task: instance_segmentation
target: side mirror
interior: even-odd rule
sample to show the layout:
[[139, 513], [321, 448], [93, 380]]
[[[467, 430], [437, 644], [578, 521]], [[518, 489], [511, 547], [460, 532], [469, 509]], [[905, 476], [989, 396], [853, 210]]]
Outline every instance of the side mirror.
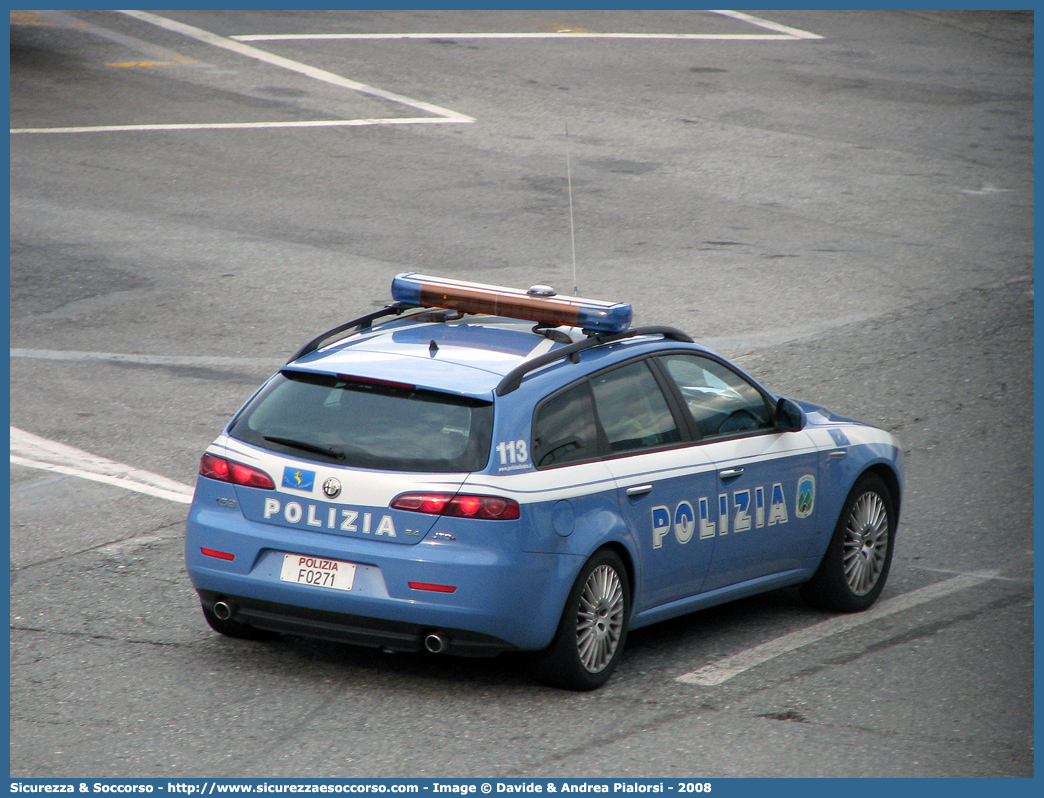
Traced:
[[783, 431], [800, 431], [805, 426], [806, 418], [804, 413], [796, 403], [789, 399], [781, 397], [777, 402], [775, 411], [777, 428]]

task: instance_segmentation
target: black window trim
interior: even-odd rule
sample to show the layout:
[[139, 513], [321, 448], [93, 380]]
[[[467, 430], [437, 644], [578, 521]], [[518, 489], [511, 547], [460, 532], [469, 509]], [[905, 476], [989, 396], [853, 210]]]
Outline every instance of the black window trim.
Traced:
[[[495, 403], [487, 399], [414, 386], [381, 383], [355, 376], [284, 367], [263, 384], [240, 409], [225, 430], [225, 434], [235, 439], [270, 452], [312, 462], [361, 470], [384, 471], [402, 474], [426, 473], [453, 474], [479, 473], [488, 468], [493, 450], [492, 438], [495, 421]], [[456, 461], [464, 461], [470, 456], [473, 462], [451, 462], [455, 465], [473, 467], [440, 468], [438, 463], [404, 458], [396, 462], [353, 463], [343, 462], [338, 458], [304, 450], [267, 439], [252, 430], [236, 434], [236, 428], [254, 408], [255, 404], [272, 390], [280, 377], [288, 381], [295, 381], [333, 388], [355, 383], [356, 387], [348, 390], [377, 393], [422, 401], [443, 403], [471, 408], [489, 416], [480, 428], [478, 438], [469, 440], [465, 451]]]
[[[567, 384], [541, 399], [534, 408], [531, 421], [530, 442], [532, 447], [538, 414], [544, 405], [563, 393], [585, 383], [596, 411], [594, 421], [597, 433], [598, 452], [595, 456], [563, 463], [540, 466], [534, 460], [534, 469], [541, 471], [596, 462], [602, 462], [702, 444], [779, 433], [773, 399], [767, 392], [740, 373], [724, 359], [707, 352], [684, 349], [671, 349], [641, 355], [606, 367]], [[667, 403], [681, 437], [679, 441], [628, 452], [612, 452], [598, 416], [591, 381], [601, 375], [643, 360], [647, 363]], [[772, 427], [708, 436], [701, 435], [675, 381], [660, 358], [674, 355], [701, 357], [721, 365], [760, 394], [773, 423]]]
[[[696, 443], [706, 443], [751, 437], [780, 432], [775, 410], [775, 404], [771, 396], [759, 386], [740, 373], [729, 363], [722, 358], [708, 352], [678, 349], [657, 352], [650, 357], [657, 361], [653, 370], [659, 370], [668, 385], [668, 389], [680, 406], [687, 423], [693, 431], [693, 438]], [[699, 433], [694, 420], [674, 379], [670, 375], [666, 366], [659, 358], [680, 355], [707, 359], [723, 367], [757, 392], [761, 397], [773, 426], [752, 430], [704, 436]]]
[[[677, 389], [658, 363], [650, 363], [660, 353], [646, 353], [608, 366], [565, 385], [540, 400], [534, 408], [531, 421], [530, 444], [532, 448], [536, 429], [537, 416], [544, 405], [563, 393], [585, 383], [596, 415], [594, 421], [596, 429], [598, 453], [593, 457], [540, 467], [534, 460], [534, 468], [540, 471], [594, 462], [601, 462], [689, 446], [699, 442], [698, 433], [693, 437], [694, 426], [689, 413], [685, 409]], [[597, 405], [591, 383], [596, 377], [634, 364], [641, 361], [645, 361], [660, 390], [682, 440], [641, 449], [614, 453], [609, 447], [608, 440], [597, 413]]]
[[[532, 415], [529, 439], [530, 451], [535, 455], [536, 451], [535, 440], [535, 434], [537, 427], [537, 419], [543, 407], [565, 393], [581, 386], [585, 386], [592, 408], [595, 408], [593, 392], [589, 376], [584, 376], [557, 389], [539, 401], [534, 408]], [[536, 470], [547, 470], [568, 466], [599, 462], [605, 459], [604, 452], [608, 450], [608, 443], [603, 429], [595, 412], [594, 421], [596, 437], [596, 454], [592, 457], [588, 457], [561, 463], [554, 463], [544, 466], [539, 465], [534, 456], [533, 465]]]

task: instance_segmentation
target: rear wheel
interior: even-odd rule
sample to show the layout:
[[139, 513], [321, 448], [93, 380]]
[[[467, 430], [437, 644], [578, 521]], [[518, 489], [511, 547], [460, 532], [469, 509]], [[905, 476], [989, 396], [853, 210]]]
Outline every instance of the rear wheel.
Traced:
[[536, 670], [542, 681], [552, 686], [578, 690], [591, 690], [602, 686], [615, 670], [623, 650], [627, 633], [627, 621], [630, 611], [630, 586], [626, 571], [618, 555], [606, 548], [595, 554], [584, 566], [572, 587], [555, 636], [550, 646], [536, 656]]
[[856, 483], [847, 499], [837, 522], [834, 533], [823, 560], [812, 579], [802, 587], [802, 595], [812, 604], [828, 609], [846, 612], [865, 610], [876, 601], [886, 582], [893, 554], [896, 520], [893, 498], [885, 482], [875, 474], [864, 474]]
[[202, 611], [207, 622], [213, 630], [227, 637], [251, 640], [269, 640], [279, 636], [277, 632], [262, 629], [231, 619], [219, 619], [212, 610], [203, 605]]

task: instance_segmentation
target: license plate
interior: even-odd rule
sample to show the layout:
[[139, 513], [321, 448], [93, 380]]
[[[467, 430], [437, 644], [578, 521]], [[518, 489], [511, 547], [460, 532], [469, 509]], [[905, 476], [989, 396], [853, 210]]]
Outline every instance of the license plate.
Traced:
[[280, 575], [282, 581], [348, 591], [352, 589], [356, 568], [354, 563], [311, 556], [285, 553]]

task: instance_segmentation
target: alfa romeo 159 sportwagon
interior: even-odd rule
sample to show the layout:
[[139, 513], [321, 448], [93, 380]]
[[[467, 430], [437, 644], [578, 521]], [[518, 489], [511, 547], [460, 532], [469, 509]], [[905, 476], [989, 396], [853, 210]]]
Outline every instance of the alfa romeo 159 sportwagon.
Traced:
[[390, 305], [325, 333], [302, 348], [248, 400], [202, 457], [186, 535], [186, 564], [207, 621], [219, 633], [245, 639], [287, 633], [397, 650], [485, 656], [507, 651], [531, 651], [540, 677], [557, 686], [588, 690], [604, 684], [620, 660], [629, 630], [740, 597], [795, 584], [818, 606], [845, 612], [867, 609], [883, 590], [891, 561], [901, 500], [902, 451], [889, 433], [774, 394], [738, 367], [671, 327], [631, 327], [630, 305], [560, 296], [544, 285], [526, 291], [407, 273], [394, 278]]

